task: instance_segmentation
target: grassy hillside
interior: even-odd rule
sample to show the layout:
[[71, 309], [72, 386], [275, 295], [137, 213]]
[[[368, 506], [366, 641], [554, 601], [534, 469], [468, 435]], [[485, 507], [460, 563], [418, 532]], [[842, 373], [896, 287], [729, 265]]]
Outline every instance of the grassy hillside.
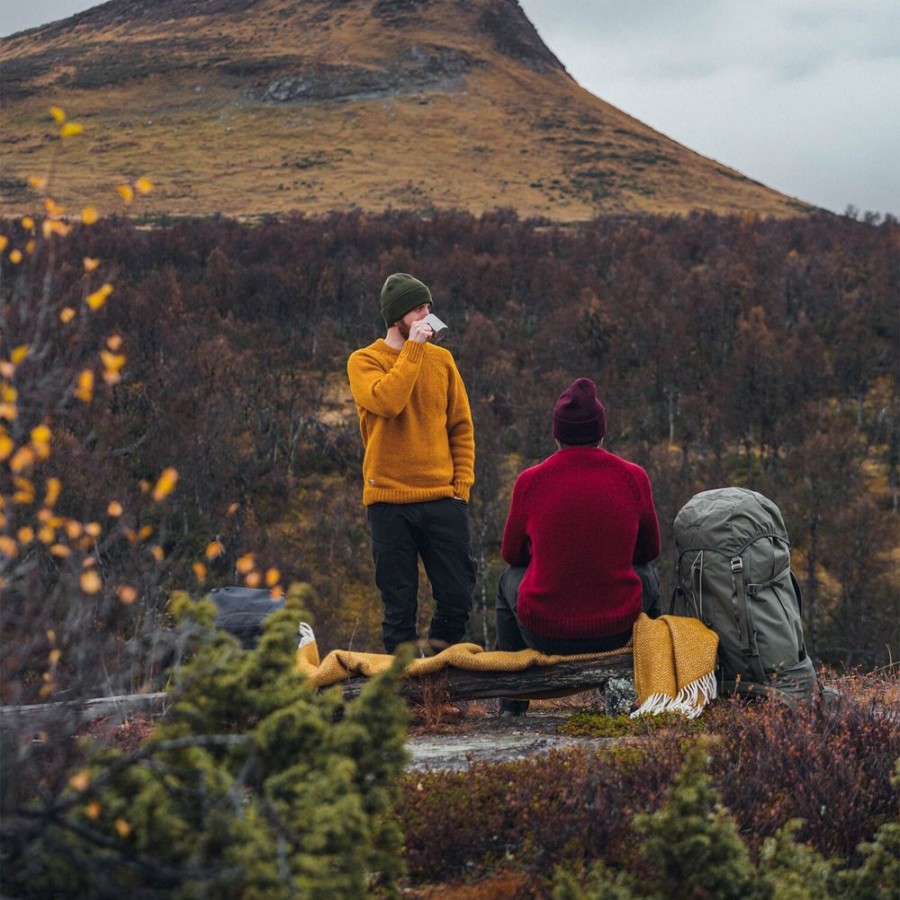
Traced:
[[[18, 215], [39, 200], [27, 187], [28, 176], [56, 168], [66, 203], [96, 202], [93, 185], [136, 178], [151, 161], [156, 189], [146, 208], [148, 215], [225, 215], [252, 219], [292, 211], [304, 212], [456, 209], [477, 214], [498, 207], [514, 208], [520, 216], [572, 222], [621, 212], [682, 213], [697, 209], [788, 216], [811, 211], [809, 206], [773, 191], [674, 142], [579, 87], [543, 43], [514, 0], [337, 3], [320, 0], [300, 4], [281, 0], [142, 4], [129, 0], [115, 0], [61, 23], [8, 38], [0, 44], [4, 96], [0, 116], [0, 148], [5, 166], [0, 186], [0, 213]], [[46, 109], [51, 104], [63, 106], [87, 127], [79, 151], [56, 161], [47, 149]], [[101, 213], [116, 209], [113, 193], [106, 204]]]

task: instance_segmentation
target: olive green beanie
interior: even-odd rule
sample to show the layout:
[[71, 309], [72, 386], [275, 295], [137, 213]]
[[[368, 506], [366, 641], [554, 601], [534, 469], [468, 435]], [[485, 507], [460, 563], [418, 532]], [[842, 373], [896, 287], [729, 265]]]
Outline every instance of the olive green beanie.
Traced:
[[411, 310], [424, 303], [432, 303], [432, 296], [427, 286], [417, 279], [407, 273], [396, 273], [388, 276], [382, 288], [380, 296], [381, 312], [387, 327], [402, 318]]

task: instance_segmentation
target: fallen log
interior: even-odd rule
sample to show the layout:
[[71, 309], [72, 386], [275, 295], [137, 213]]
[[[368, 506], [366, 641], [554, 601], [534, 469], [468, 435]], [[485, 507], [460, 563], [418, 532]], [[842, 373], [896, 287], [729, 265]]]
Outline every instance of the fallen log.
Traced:
[[[433, 674], [402, 679], [400, 685], [401, 694], [408, 699], [419, 700], [426, 696], [440, 696], [448, 701], [499, 698], [522, 698], [537, 699], [564, 696], [602, 688], [612, 679], [624, 678], [633, 681], [633, 667], [632, 652], [628, 650], [621, 653], [588, 660], [574, 660], [547, 666], [534, 666], [518, 671], [475, 671], [449, 667]], [[344, 697], [351, 698], [357, 696], [369, 679], [362, 677], [353, 677], [342, 683]]]
[[98, 698], [82, 701], [64, 701], [42, 704], [0, 707], [0, 724], [9, 725], [40, 732], [48, 722], [58, 722], [67, 717], [79, 724], [103, 717], [124, 720], [127, 716], [140, 714], [159, 716], [164, 712], [172, 697], [164, 692], [133, 694]]
[[[612, 679], [634, 680], [631, 650], [594, 659], [567, 661], [548, 666], [534, 666], [518, 671], [475, 671], [449, 667], [432, 674], [401, 679], [400, 692], [406, 699], [418, 702], [437, 697], [449, 701], [501, 698], [524, 698], [535, 699], [565, 696], [602, 688]], [[101, 717], [123, 719], [131, 715], [161, 716], [172, 701], [172, 695], [163, 692], [97, 698], [81, 702], [69, 701], [23, 706], [0, 706], [0, 723], [38, 731], [49, 721], [71, 715], [73, 723], [82, 723]], [[356, 698], [370, 679], [363, 677], [352, 677], [339, 685], [347, 699]]]

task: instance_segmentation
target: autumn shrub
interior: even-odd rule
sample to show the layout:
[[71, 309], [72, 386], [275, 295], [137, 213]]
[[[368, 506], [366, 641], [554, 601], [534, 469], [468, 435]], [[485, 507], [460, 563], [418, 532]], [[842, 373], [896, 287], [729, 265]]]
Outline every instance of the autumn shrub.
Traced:
[[634, 817], [659, 811], [692, 747], [699, 739], [706, 740], [704, 771], [730, 815], [748, 858], [755, 861], [788, 822], [799, 820], [792, 833], [799, 844], [850, 869], [860, 865], [865, 844], [872, 841], [880, 828], [898, 820], [898, 797], [890, 782], [895, 762], [900, 756], [900, 734], [894, 709], [860, 696], [847, 695], [838, 703], [809, 703], [793, 712], [773, 700], [748, 706], [739, 701], [718, 702], [703, 715], [703, 733], [699, 735], [697, 721], [608, 739], [571, 751], [557, 751], [539, 759], [493, 766], [480, 764], [463, 773], [433, 772], [404, 775], [397, 814], [406, 831], [406, 858], [411, 878], [425, 881], [479, 875], [502, 862], [540, 874], [555, 865], [600, 861], [611, 867], [646, 875], [646, 863], [635, 853], [642, 840], [628, 825]]
[[645, 809], [672, 778], [680, 760], [678, 754], [641, 753], [639, 760], [629, 753], [617, 758], [615, 751], [572, 750], [550, 752], [546, 757], [494, 765], [481, 763], [470, 766], [465, 772], [433, 772], [404, 775], [397, 815], [405, 830], [406, 862], [412, 879], [431, 881], [483, 873], [499, 863], [512, 864], [540, 871], [556, 861], [629, 854], [624, 825], [635, 811]]
[[743, 835], [754, 850], [784, 822], [795, 817], [804, 820], [797, 836], [824, 854], [859, 863], [858, 845], [870, 839], [877, 827], [899, 815], [897, 796], [889, 788], [894, 763], [900, 756], [900, 712], [896, 706], [863, 697], [845, 697], [836, 701], [805, 704], [793, 712], [777, 703], [735, 707], [732, 727], [721, 732], [721, 744], [714, 754], [712, 771], [721, 788], [723, 800], [739, 823]]
[[[147, 467], [127, 492], [116, 476], [115, 453], [108, 443], [109, 408], [121, 387], [128, 350], [126, 336], [110, 324], [107, 312], [115, 291], [112, 267], [95, 255], [73, 258], [69, 248], [98, 224], [94, 206], [70, 211], [53, 199], [52, 172], [31, 180], [43, 212], [18, 219], [0, 234], [0, 575], [0, 692], [4, 704], [15, 705], [53, 699], [75, 701], [81, 698], [146, 689], [160, 678], [162, 591], [171, 553], [171, 537], [163, 509], [179, 478], [172, 466]], [[57, 126], [56, 153], [83, 131], [56, 107], [50, 109]], [[148, 179], [142, 177], [116, 187], [123, 204], [153, 189]], [[50, 725], [70, 729], [71, 721]], [[59, 719], [71, 718], [61, 709]]]
[[[636, 852], [639, 863], [627, 870], [615, 869], [600, 860], [578, 870], [555, 869], [552, 900], [654, 900], [665, 897], [673, 900], [706, 897], [722, 900], [769, 900], [894, 900], [900, 881], [900, 824], [894, 821], [881, 825], [873, 842], [860, 845], [861, 866], [849, 869], [843, 860], [826, 856], [797, 838], [803, 821], [792, 818], [763, 842], [758, 864], [742, 841], [738, 827], [709, 776], [710, 743], [701, 741], [688, 752], [685, 762], [658, 812], [636, 816], [630, 826], [641, 839]], [[900, 796], [900, 762], [892, 782], [896, 792]]]

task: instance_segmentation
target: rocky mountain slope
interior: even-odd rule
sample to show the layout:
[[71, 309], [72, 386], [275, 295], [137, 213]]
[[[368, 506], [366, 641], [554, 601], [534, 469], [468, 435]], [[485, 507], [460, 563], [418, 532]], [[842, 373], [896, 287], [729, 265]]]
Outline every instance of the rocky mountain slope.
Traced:
[[[581, 88], [544, 44], [515, 0], [114, 0], [63, 21], [0, 41], [0, 214], [20, 214], [38, 202], [26, 179], [53, 171], [53, 193], [61, 203], [95, 202], [105, 213], [118, 208], [112, 185], [145, 174], [157, 187], [140, 208], [155, 215], [225, 215], [252, 218], [291, 212], [461, 209], [477, 214], [498, 207], [512, 207], [522, 216], [572, 222], [620, 212], [683, 213], [694, 209], [782, 216], [803, 214], [811, 208], [687, 149]], [[47, 107], [59, 105], [86, 130], [57, 155]]]

